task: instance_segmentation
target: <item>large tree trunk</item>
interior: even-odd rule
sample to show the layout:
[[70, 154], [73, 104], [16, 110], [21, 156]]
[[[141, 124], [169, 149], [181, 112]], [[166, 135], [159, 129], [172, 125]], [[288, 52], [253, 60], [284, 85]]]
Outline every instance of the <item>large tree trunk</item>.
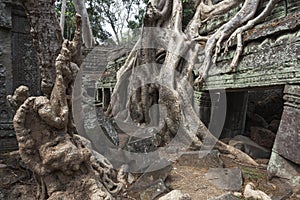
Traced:
[[73, 1], [75, 8], [76, 12], [80, 14], [82, 16], [83, 24], [83, 32], [82, 34], [83, 38], [83, 42], [86, 48], [91, 48], [95, 46], [95, 41], [93, 36], [91, 27], [90, 23], [89, 18], [85, 4], [85, 0], [73, 0]]
[[[87, 140], [74, 134], [76, 131], [73, 122], [71, 100], [75, 78], [79, 69], [77, 64], [81, 62], [77, 59], [81, 53], [81, 18], [77, 14], [76, 19], [77, 27], [73, 41], [65, 40], [55, 63], [56, 75], [55, 83], [49, 99], [45, 96], [31, 97], [27, 98], [26, 90], [23, 85], [17, 90], [11, 99], [15, 100], [19, 107], [15, 115], [13, 120], [17, 138], [19, 145], [19, 152], [22, 159], [27, 166], [35, 175], [39, 183], [38, 198], [55, 200], [62, 199], [84, 199], [105, 200], [112, 199], [122, 189], [124, 181], [122, 173], [118, 176], [112, 165], [102, 156], [93, 150]], [[116, 182], [121, 181], [121, 183]]]
[[108, 160], [98, 153], [93, 151], [89, 141], [77, 135], [72, 112], [72, 97], [74, 81], [82, 61], [81, 59], [82, 35], [81, 17], [77, 14], [76, 19], [76, 29], [73, 41], [62, 40], [62, 37], [59, 25], [54, 13], [53, 1], [40, 0], [36, 1], [24, 0], [23, 3], [31, 23], [34, 42], [38, 52], [39, 61], [41, 64], [42, 86], [45, 96], [32, 97], [28, 97], [28, 88], [22, 86], [16, 90], [14, 95], [10, 99], [17, 109], [13, 122], [19, 146], [19, 152], [22, 159], [27, 166], [34, 174], [39, 185], [37, 197], [39, 199], [107, 199], [112, 199], [123, 187], [124, 180], [122, 171], [118, 175]]
[[[224, 14], [241, 3], [239, 0], [224, 0], [216, 4], [212, 4], [211, 1], [196, 1], [195, 6], [196, 12], [185, 30], [182, 30], [182, 0], [167, 0], [157, 1], [153, 0], [148, 3], [142, 31], [142, 36], [118, 73], [116, 86], [112, 95], [111, 102], [106, 114], [117, 121], [121, 121], [142, 127], [155, 129], [159, 133], [161, 140], [159, 146], [164, 146], [170, 144], [173, 138], [178, 134], [183, 134], [189, 137], [194, 145], [199, 146], [207, 146], [216, 144], [215, 147], [221, 151], [232, 154], [240, 161], [253, 165], [257, 165], [257, 163], [244, 153], [217, 140], [200, 120], [192, 105], [193, 91], [193, 84], [201, 84], [205, 79], [213, 58], [213, 52], [215, 49], [215, 56], [219, 53], [223, 40], [228, 38], [233, 39], [236, 33], [234, 31], [241, 27], [240, 34], [262, 20], [271, 9], [276, 0], [271, 0], [261, 15], [255, 17], [260, 0], [245, 0], [239, 12], [211, 35], [203, 37], [199, 35], [198, 31], [204, 21], [211, 19], [216, 16]], [[205, 58], [202, 65], [197, 64], [199, 51], [205, 51]], [[195, 81], [193, 78], [193, 69], [199, 69], [199, 76]], [[204, 47], [200, 45], [199, 41], [207, 42]], [[247, 22], [251, 24], [246, 27], [242, 25]], [[240, 51], [233, 62], [237, 62]], [[242, 48], [239, 40], [239, 49]]]
[[66, 7], [66, 0], [62, 0], [61, 10], [60, 23], [60, 24], [62, 35], [64, 34], [65, 17]]

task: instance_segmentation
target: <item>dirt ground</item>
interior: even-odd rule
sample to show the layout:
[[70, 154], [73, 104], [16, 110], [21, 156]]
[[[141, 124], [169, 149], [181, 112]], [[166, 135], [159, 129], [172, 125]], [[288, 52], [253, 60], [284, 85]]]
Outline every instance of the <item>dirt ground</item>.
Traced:
[[[213, 197], [217, 197], [228, 192], [217, 188], [204, 178], [205, 174], [209, 169], [204, 169], [186, 166], [180, 166], [179, 164], [175, 164], [171, 173], [167, 180], [167, 185], [172, 189], [176, 189], [180, 190], [184, 193], [188, 193], [192, 198], [194, 200], [206, 200]], [[284, 182], [277, 178], [273, 178], [272, 180], [268, 180], [267, 173], [267, 165], [268, 160], [259, 160], [258, 162], [265, 165], [264, 167], [257, 168], [243, 165], [239, 163], [236, 163], [229, 157], [222, 155], [221, 158], [223, 160], [225, 167], [229, 168], [233, 168], [237, 167], [242, 170], [243, 182], [243, 187], [242, 191], [238, 191], [238, 193], [242, 193], [246, 184], [250, 182], [254, 183], [257, 189], [262, 191], [271, 196], [272, 200], [299, 200], [299, 194], [293, 194], [292, 188]], [[242, 196], [240, 199], [244, 199]]]
[[[17, 152], [13, 152], [11, 153], [0, 153], [0, 200], [14, 200], [19, 199], [26, 200], [35, 199], [37, 188], [35, 184], [35, 180], [31, 172], [26, 169]], [[228, 192], [217, 188], [204, 178], [205, 174], [208, 170], [208, 169], [185, 166], [182, 166], [174, 162], [172, 171], [166, 180], [166, 184], [170, 190], [175, 189], [181, 190], [183, 193], [187, 193], [191, 196], [193, 200], [206, 200], [210, 198], [219, 196]], [[233, 162], [231, 158], [223, 155], [221, 158], [223, 160], [225, 167], [231, 168], [232, 167], [239, 167], [242, 171], [244, 182], [244, 186], [251, 181], [256, 185], [256, 189], [262, 190], [269, 195], [272, 196], [272, 200], [299, 200], [299, 196], [297, 197], [294, 193], [291, 197], [292, 192], [291, 188], [283, 182], [278, 179], [274, 179], [268, 182], [267, 176], [266, 167], [256, 168], [246, 166]], [[267, 164], [267, 160], [262, 160], [261, 163]]]

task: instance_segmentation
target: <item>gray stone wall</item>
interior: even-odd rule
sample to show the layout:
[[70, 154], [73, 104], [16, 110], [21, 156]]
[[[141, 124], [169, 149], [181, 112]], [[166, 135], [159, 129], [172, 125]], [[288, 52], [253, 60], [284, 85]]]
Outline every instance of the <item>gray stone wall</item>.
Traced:
[[[234, 54], [235, 46], [233, 46], [228, 54], [221, 54], [216, 64], [212, 66], [209, 72], [209, 76], [204, 87], [204, 90], [224, 89], [244, 89], [265, 86], [273, 86], [284, 85], [288, 83], [300, 83], [299, 52], [300, 24], [299, 18], [300, 14], [299, 10], [300, 6], [300, 1], [292, 0], [287, 0], [285, 1], [281, 1], [274, 9], [271, 16], [267, 18], [265, 22], [256, 26], [243, 34], [244, 46], [244, 50], [238, 66], [234, 73], [230, 73], [230, 64]], [[202, 31], [207, 33], [210, 30], [208, 26], [207, 29]], [[203, 60], [203, 54], [199, 60]]]
[[37, 58], [35, 48], [33, 47], [32, 38], [30, 34], [30, 26], [29, 22], [21, 5], [15, 5], [12, 10], [12, 32], [11, 36], [12, 54], [12, 61], [13, 69], [12, 67], [13, 79], [13, 90], [20, 86], [20, 85], [24, 85], [28, 86], [31, 95], [40, 95], [40, 80], [39, 75], [40, 77], [39, 67], [37, 64]]
[[12, 61], [11, 54], [12, 51], [11, 46], [11, 34], [12, 22], [11, 9], [12, 11], [11, 5], [7, 2], [0, 1], [0, 148], [9, 148], [16, 145], [16, 141], [6, 141], [4, 138], [10, 137], [14, 135], [12, 123], [12, 114], [11, 110], [6, 101], [6, 96], [12, 92], [12, 64], [11, 59]]
[[39, 69], [37, 62], [36, 54], [31, 41], [30, 30], [30, 26], [22, 6], [18, 1], [0, 0], [0, 151], [4, 151], [17, 149], [17, 143], [16, 141], [12, 123], [13, 113], [6, 100], [6, 96], [13, 93], [16, 88], [21, 85], [29, 86], [31, 95], [38, 95], [40, 92], [39, 85]]

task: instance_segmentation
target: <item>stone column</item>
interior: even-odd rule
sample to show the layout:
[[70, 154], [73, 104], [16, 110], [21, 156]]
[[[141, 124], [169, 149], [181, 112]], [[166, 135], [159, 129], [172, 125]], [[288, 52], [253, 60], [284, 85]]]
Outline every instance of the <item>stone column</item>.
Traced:
[[279, 128], [276, 137], [268, 167], [268, 171], [269, 177], [277, 176], [288, 180], [294, 185], [300, 185], [300, 152], [299, 154], [300, 146], [300, 89], [300, 85], [286, 85], [284, 91], [284, 108]]
[[11, 2], [6, 0], [7, 1], [0, 0], [0, 151], [4, 151], [13, 150], [17, 148], [17, 140], [13, 137], [14, 135], [12, 120], [13, 115], [11, 109], [7, 103], [6, 96], [13, 93], [12, 82], [13, 77], [12, 74], [12, 61], [11, 57], [12, 53], [11, 43], [12, 25], [12, 14], [11, 16], [12, 11]]
[[14, 0], [15, 1], [7, 0], [0, 0], [0, 151], [7, 151], [17, 149], [18, 147], [12, 123], [13, 115], [12, 110], [8, 104], [6, 99], [7, 95], [13, 94], [14, 90], [21, 85], [25, 85], [29, 87], [31, 95], [38, 95], [40, 92], [39, 69], [37, 63], [36, 52], [33, 47], [32, 43], [32, 39], [30, 35], [30, 26], [20, 1]]

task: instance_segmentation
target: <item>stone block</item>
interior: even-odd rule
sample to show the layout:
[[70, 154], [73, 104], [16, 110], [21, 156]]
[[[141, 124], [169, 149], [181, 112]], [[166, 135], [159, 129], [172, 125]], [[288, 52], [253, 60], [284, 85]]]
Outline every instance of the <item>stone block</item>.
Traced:
[[203, 168], [218, 168], [223, 167], [223, 162], [220, 157], [220, 152], [217, 150], [213, 150], [209, 151], [198, 151], [182, 152], [177, 161], [179, 165], [186, 166], [196, 167]]
[[271, 149], [273, 146], [276, 135], [271, 131], [265, 128], [257, 127], [251, 127], [250, 136], [251, 140], [252, 140], [259, 145], [266, 148]]
[[237, 168], [211, 168], [205, 175], [205, 179], [206, 179], [212, 184], [219, 188], [224, 190], [235, 191], [239, 191], [243, 188], [242, 187], [243, 182], [241, 169]]
[[172, 190], [172, 191], [165, 195], [159, 198], [158, 200], [191, 200], [191, 198], [189, 194], [184, 194], [179, 190]]
[[278, 154], [279, 153], [272, 152], [272, 154], [269, 162], [267, 172], [268, 170], [268, 175], [270, 178], [273, 177], [279, 177], [284, 179], [288, 181], [290, 184], [295, 186], [299, 188], [297, 189], [300, 189], [300, 166], [293, 163]]
[[[161, 160], [163, 161], [158, 161], [154, 163], [147, 169], [145, 173], [141, 175], [137, 181], [128, 189], [131, 191], [136, 191], [144, 189], [148, 187], [154, 183], [159, 180], [165, 181], [165, 180], [170, 173], [172, 169], [172, 164], [165, 160]], [[162, 168], [158, 168], [158, 166], [165, 166]]]
[[220, 196], [216, 197], [214, 197], [207, 200], [237, 200], [241, 199], [237, 197], [230, 193], [227, 193]]
[[164, 182], [160, 179], [153, 183], [147, 188], [140, 191], [140, 196], [139, 194], [140, 199], [145, 200], [152, 200], [156, 198], [160, 195], [167, 192], [168, 190], [168, 189]]
[[246, 153], [251, 156], [251, 157], [256, 159], [259, 158], [269, 158], [271, 154], [271, 151], [257, 144], [249, 138], [241, 135], [239, 135], [235, 137], [229, 142], [229, 146], [230, 145]]

